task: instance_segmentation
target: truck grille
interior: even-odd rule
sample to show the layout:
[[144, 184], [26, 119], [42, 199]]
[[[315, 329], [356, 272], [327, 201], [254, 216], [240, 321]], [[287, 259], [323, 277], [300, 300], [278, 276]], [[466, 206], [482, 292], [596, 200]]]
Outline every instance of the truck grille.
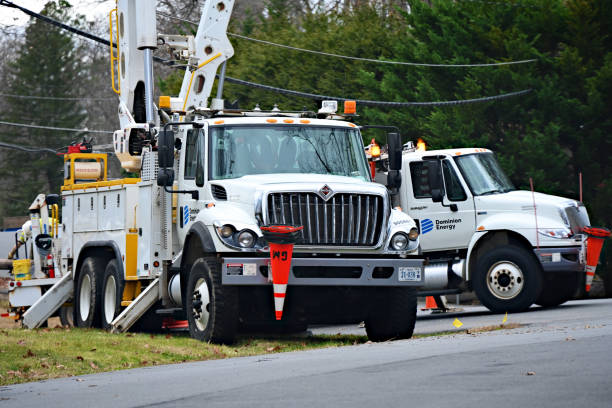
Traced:
[[267, 223], [276, 224], [304, 225], [298, 245], [361, 246], [374, 246], [379, 241], [385, 212], [382, 197], [377, 195], [363, 194], [337, 193], [326, 201], [314, 193], [290, 193], [270, 193], [267, 197]]

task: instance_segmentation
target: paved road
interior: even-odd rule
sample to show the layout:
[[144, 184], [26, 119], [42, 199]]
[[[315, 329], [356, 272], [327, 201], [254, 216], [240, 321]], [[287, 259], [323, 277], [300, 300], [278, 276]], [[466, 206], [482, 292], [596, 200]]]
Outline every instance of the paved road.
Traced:
[[[465, 330], [501, 324], [504, 318], [504, 314], [494, 314], [483, 306], [459, 306], [456, 312], [451, 312], [435, 314], [429, 311], [419, 310], [425, 304], [419, 304], [418, 318], [415, 330], [416, 334], [427, 334], [451, 331], [461, 332]], [[525, 325], [544, 325], [558, 321], [585, 321], [602, 312], [612, 314], [612, 299], [597, 299], [589, 300], [570, 301], [560, 307], [551, 309], [545, 309], [534, 305], [528, 313], [508, 314], [506, 323], [517, 323]], [[338, 325], [334, 326], [319, 326], [309, 328], [314, 334], [350, 334], [365, 335], [365, 329], [356, 325]], [[456, 318], [464, 325], [457, 329], [453, 324]], [[451, 303], [449, 307], [455, 307]]]
[[[338, 348], [137, 369], [0, 388], [0, 406], [37, 407], [73, 406], [108, 407], [162, 406], [167, 407], [311, 407], [315, 406], [352, 407], [369, 406], [388, 407], [474, 407], [488, 405], [496, 407], [545, 407], [610, 406], [612, 374], [612, 299], [586, 302], [574, 302], [555, 310], [534, 310], [529, 313], [509, 316], [511, 321], [521, 321], [527, 325], [518, 329], [489, 332], [473, 335], [461, 334]], [[466, 323], [481, 326], [499, 322], [502, 316], [474, 313], [459, 318]], [[439, 325], [454, 317], [419, 319], [418, 326]]]

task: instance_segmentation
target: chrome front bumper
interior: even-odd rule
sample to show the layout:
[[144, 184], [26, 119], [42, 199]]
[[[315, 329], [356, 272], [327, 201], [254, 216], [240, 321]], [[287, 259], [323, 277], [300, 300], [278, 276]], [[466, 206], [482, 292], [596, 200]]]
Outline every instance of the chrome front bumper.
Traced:
[[[424, 259], [372, 259], [350, 258], [293, 258], [288, 283], [292, 285], [313, 286], [409, 286], [418, 287], [424, 284]], [[228, 258], [222, 258], [222, 284], [227, 285], [266, 285], [271, 284], [271, 275], [269, 271], [269, 258], [242, 257]]]

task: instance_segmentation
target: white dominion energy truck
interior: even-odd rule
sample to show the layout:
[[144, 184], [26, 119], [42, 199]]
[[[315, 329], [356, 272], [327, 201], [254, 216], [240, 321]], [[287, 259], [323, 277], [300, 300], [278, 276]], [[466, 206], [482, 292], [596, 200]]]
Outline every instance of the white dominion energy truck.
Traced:
[[[400, 190], [400, 205], [404, 212], [415, 219], [419, 227], [421, 248], [428, 261], [425, 282], [420, 294], [438, 295], [451, 294], [472, 290], [486, 307], [495, 312], [514, 312], [526, 310], [534, 303], [544, 306], [556, 306], [572, 298], [585, 276], [585, 235], [582, 228], [589, 225], [589, 217], [583, 204], [575, 200], [528, 191], [518, 191], [500, 167], [492, 151], [481, 148], [427, 150], [421, 139], [416, 148], [411, 141], [404, 146], [402, 157], [402, 184]], [[384, 181], [387, 160], [378, 160], [378, 181]]]
[[[50, 316], [73, 305], [73, 317], [76, 327], [101, 327], [116, 331], [127, 330], [142, 317], [163, 316], [187, 319], [192, 337], [206, 341], [232, 342], [240, 325], [303, 327], [313, 321], [365, 321], [368, 336], [374, 341], [410, 337], [415, 324], [417, 288], [424, 283], [423, 260], [418, 256], [419, 238], [413, 218], [392, 207], [387, 187], [372, 182], [359, 129], [351, 120], [351, 103], [347, 115], [338, 115], [329, 103], [319, 112], [244, 111], [224, 109], [222, 95], [224, 68], [219, 82], [217, 98], [207, 105], [217, 69], [234, 54], [225, 32], [234, 1], [206, 1], [196, 36], [156, 35], [154, 1], [118, 0], [118, 8], [112, 12], [111, 49], [121, 128], [114, 133], [114, 151], [124, 168], [138, 177], [108, 180], [105, 154], [75, 152], [65, 155], [65, 180], [60, 197], [41, 194], [30, 207], [32, 238], [29, 242], [34, 274], [25, 273], [10, 284], [11, 314], [29, 328], [40, 326]], [[295, 245], [282, 321], [276, 322], [269, 261], [270, 253], [260, 227], [271, 224], [304, 226]], [[164, 43], [188, 67], [179, 97], [160, 97], [159, 107], [153, 104], [152, 50]], [[397, 134], [395, 151], [402, 153]], [[397, 179], [389, 186], [397, 191]]]

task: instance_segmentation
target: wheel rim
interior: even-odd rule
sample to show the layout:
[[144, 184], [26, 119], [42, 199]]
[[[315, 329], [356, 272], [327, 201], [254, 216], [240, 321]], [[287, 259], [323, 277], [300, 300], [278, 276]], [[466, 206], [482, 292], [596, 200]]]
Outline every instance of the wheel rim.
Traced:
[[109, 276], [106, 282], [104, 296], [104, 314], [106, 323], [111, 323], [115, 317], [117, 293], [116, 288], [116, 281], [114, 276]]
[[79, 294], [79, 312], [81, 319], [83, 322], [87, 320], [89, 316], [91, 305], [91, 295], [92, 285], [91, 278], [89, 274], [85, 274], [82, 279]]
[[522, 290], [524, 286], [524, 277], [520, 268], [514, 263], [507, 261], [501, 261], [503, 262], [498, 262], [491, 266], [487, 273], [487, 285], [490, 292], [496, 297], [500, 299], [507, 300], [515, 298]]
[[210, 304], [208, 287], [206, 282], [202, 277], [196, 282], [192, 296], [192, 315], [197, 328], [201, 331], [204, 331], [208, 323], [210, 316], [209, 306]]

